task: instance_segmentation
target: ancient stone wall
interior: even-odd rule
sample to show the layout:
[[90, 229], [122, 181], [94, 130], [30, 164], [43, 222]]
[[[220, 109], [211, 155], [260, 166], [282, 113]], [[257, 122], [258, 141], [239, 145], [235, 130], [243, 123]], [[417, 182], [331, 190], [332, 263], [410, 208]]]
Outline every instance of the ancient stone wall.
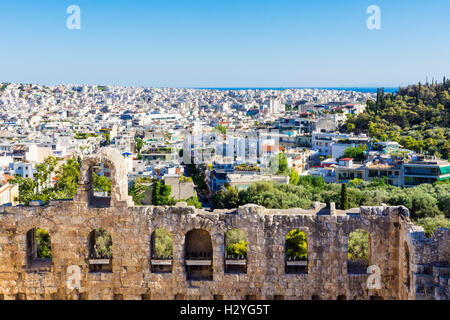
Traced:
[[[448, 271], [450, 230], [438, 229], [432, 239], [426, 239], [421, 228], [414, 227], [409, 220], [407, 208], [401, 207], [364, 207], [341, 211], [331, 206], [331, 210], [318, 204], [311, 210], [294, 209], [282, 210], [271, 210], [255, 205], [248, 205], [232, 210], [218, 210], [210, 212], [181, 205], [170, 207], [148, 206], [132, 206], [122, 186], [115, 186], [111, 201], [99, 205], [89, 196], [92, 189], [90, 168], [100, 159], [92, 157], [83, 164], [78, 195], [74, 200], [51, 201], [47, 206], [0, 207], [0, 299], [221, 299], [417, 299], [449, 299]], [[367, 286], [368, 273], [349, 274], [347, 267], [347, 243], [350, 232], [364, 228], [370, 235], [369, 265], [378, 266], [380, 273], [380, 287], [372, 289]], [[107, 230], [112, 236], [112, 271], [90, 271], [89, 234], [98, 227]], [[225, 233], [234, 227], [243, 230], [247, 238], [248, 247], [244, 273], [226, 273]], [[303, 273], [286, 273], [285, 238], [291, 229], [300, 229], [307, 234], [307, 263]], [[162, 262], [171, 264], [171, 272], [163, 273], [152, 270], [152, 263], [156, 263], [152, 256], [151, 234], [158, 228], [164, 228], [173, 235], [173, 258]], [[30, 261], [30, 243], [27, 233], [35, 228], [42, 228], [50, 233], [52, 256], [50, 261]], [[187, 256], [186, 236], [190, 231], [201, 229], [203, 239], [210, 237], [212, 254], [196, 260]], [[108, 151], [103, 151], [101, 160], [108, 163], [114, 184], [126, 179], [126, 172], [112, 160]], [[73, 286], [73, 271], [80, 268], [80, 286]], [[191, 275], [211, 272], [211, 280], [197, 280]], [[208, 262], [210, 271], [200, 270], [199, 261]]]
[[[286, 299], [335, 299], [339, 297], [350, 299], [369, 299], [374, 296], [386, 299], [414, 299], [416, 294], [415, 280], [419, 294], [423, 291], [420, 286], [421, 281], [427, 284], [435, 283], [436, 272], [439, 278], [429, 298], [448, 298], [448, 276], [434, 263], [448, 261], [448, 252], [442, 252], [442, 246], [448, 248], [449, 230], [439, 230], [434, 238], [418, 240], [411, 238], [403, 239], [401, 228], [407, 230], [409, 223], [400, 219], [404, 207], [363, 207], [359, 211], [339, 212], [334, 216], [317, 214], [313, 211], [292, 210], [288, 212], [269, 210], [252, 205], [241, 207], [236, 211], [207, 212], [189, 207], [156, 207], [152, 206], [130, 207], [90, 208], [84, 203], [73, 201], [53, 201], [48, 206], [36, 207], [5, 207], [0, 215], [0, 295], [6, 299], [112, 299], [116, 298], [131, 299], [151, 298], [156, 299], [173, 299], [177, 294], [192, 299], [212, 299], [214, 295], [229, 299], [244, 299], [251, 296], [260, 299], [271, 299], [275, 296], [282, 296]], [[185, 235], [192, 229], [200, 229], [209, 232], [213, 248], [212, 261], [213, 276], [212, 281], [187, 280], [185, 254]], [[350, 232], [360, 228], [370, 232], [370, 251], [369, 264], [379, 266], [381, 273], [381, 289], [367, 289], [367, 274], [347, 274], [347, 240]], [[89, 272], [88, 235], [96, 228], [103, 228], [110, 232], [113, 242], [112, 272]], [[225, 260], [225, 233], [232, 228], [239, 228], [245, 232], [248, 243], [247, 272], [239, 274], [228, 274], [224, 272]], [[306, 232], [308, 239], [307, 274], [285, 274], [285, 237], [289, 231], [296, 228]], [[171, 273], [151, 273], [151, 233], [158, 228], [164, 228], [173, 234], [173, 268]], [[51, 265], [35, 266], [27, 264], [27, 249], [26, 232], [37, 227], [47, 230], [51, 235], [52, 258]], [[425, 268], [432, 265], [430, 279], [425, 281], [422, 276], [411, 276], [409, 288], [404, 285], [405, 280], [404, 241], [408, 245], [410, 252], [410, 271], [412, 275], [415, 268]], [[71, 274], [66, 271], [72, 265], [81, 267], [81, 289], [70, 290], [66, 283]]]

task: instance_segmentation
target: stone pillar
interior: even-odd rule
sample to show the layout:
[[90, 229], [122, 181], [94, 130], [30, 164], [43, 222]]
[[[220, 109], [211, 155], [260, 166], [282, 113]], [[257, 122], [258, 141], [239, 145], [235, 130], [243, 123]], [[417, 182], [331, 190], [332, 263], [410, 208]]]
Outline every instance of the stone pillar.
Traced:
[[330, 202], [330, 216], [335, 216], [336, 214], [336, 209], [335, 202]]

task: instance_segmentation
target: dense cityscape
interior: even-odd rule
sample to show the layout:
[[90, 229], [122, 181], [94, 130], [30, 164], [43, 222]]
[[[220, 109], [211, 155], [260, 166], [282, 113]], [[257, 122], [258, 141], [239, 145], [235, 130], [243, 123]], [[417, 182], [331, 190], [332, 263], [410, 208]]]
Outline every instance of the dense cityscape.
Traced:
[[[148, 300], [136, 304], [170, 319], [280, 318], [287, 312], [298, 318], [309, 306], [315, 314], [324, 310], [312, 300], [450, 300], [450, 71], [448, 26], [449, 1], [394, 1], [271, 1], [78, 1], [74, 3], [22, 0], [3, 1], [0, 13], [4, 50], [0, 50], [0, 300], [6, 300]], [[116, 314], [113, 305], [129, 313], [120, 303], [91, 309], [74, 307], [85, 316]], [[349, 303], [336, 303], [330, 310], [349, 314]], [[404, 316], [418, 304], [397, 308]], [[386, 309], [369, 306], [369, 311], [386, 315]], [[25, 309], [14, 306], [14, 314], [32, 310], [30, 303]], [[42, 304], [36, 304], [33, 316], [43, 313]]]
[[[397, 141], [384, 138], [371, 137], [370, 130], [356, 132], [352, 123], [380, 98], [381, 89], [376, 93], [315, 89], [266, 90], [262, 89], [224, 90], [60, 85], [53, 87], [30, 84], [14, 84], [4, 83], [1, 87], [0, 105], [2, 117], [0, 143], [3, 184], [0, 198], [3, 205], [29, 204], [33, 199], [46, 203], [50, 200], [73, 197], [77, 186], [66, 187], [61, 180], [61, 165], [71, 158], [78, 161], [102, 147], [109, 146], [118, 149], [127, 162], [129, 193], [134, 195], [136, 204], [167, 204], [185, 201], [206, 208], [230, 208], [250, 202], [264, 205], [269, 208], [310, 207], [314, 201], [329, 202], [335, 195], [322, 196], [318, 189], [307, 197], [308, 192], [299, 190], [292, 193], [305, 193], [303, 201], [295, 202], [296, 196], [289, 195], [291, 199], [270, 201], [273, 196], [243, 200], [259, 184], [269, 181], [275, 189], [288, 185], [307, 187], [318, 180], [330, 185], [323, 188], [338, 195], [340, 191], [333, 189], [333, 185], [347, 184], [353, 191], [350, 196], [350, 206], [375, 205], [385, 202], [414, 206], [411, 210], [414, 218], [430, 218], [444, 214], [448, 217], [448, 188], [442, 187], [428, 199], [415, 195], [393, 198], [381, 194], [366, 196], [367, 190], [379, 183], [385, 188], [397, 187], [408, 188], [445, 182], [450, 179], [450, 163], [438, 153], [432, 154], [406, 148]], [[170, 189], [170, 194], [158, 202], [152, 201], [153, 192], [151, 187], [154, 182]], [[107, 168], [99, 173], [97, 192], [109, 192]], [[448, 226], [448, 219], [438, 219], [437, 226]]]

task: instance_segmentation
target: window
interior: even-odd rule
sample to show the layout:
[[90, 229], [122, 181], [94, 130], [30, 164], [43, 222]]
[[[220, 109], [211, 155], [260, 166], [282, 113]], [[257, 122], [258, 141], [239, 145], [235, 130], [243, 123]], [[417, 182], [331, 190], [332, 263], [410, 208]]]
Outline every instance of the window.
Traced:
[[308, 269], [307, 248], [307, 238], [306, 233], [297, 229], [293, 229], [286, 235], [285, 242], [285, 273], [295, 273], [306, 274]]
[[173, 257], [173, 238], [170, 232], [166, 231], [168, 230], [158, 228], [152, 233], [151, 242], [151, 271], [157, 273], [172, 273]]
[[93, 180], [93, 190], [94, 194], [93, 194], [95, 201], [99, 204], [103, 204], [106, 206], [110, 206], [111, 192], [111, 188], [110, 169], [106, 165], [100, 164], [100, 165], [92, 167]]
[[26, 235], [27, 247], [27, 265], [32, 268], [49, 267], [52, 263], [52, 257], [50, 236], [47, 231], [39, 228], [35, 228], [28, 231]]
[[111, 235], [104, 229], [100, 228], [92, 231], [89, 236], [89, 268], [90, 272], [112, 272], [112, 240]]
[[213, 259], [213, 249], [210, 235], [206, 230], [200, 229], [193, 229], [186, 234], [185, 239], [185, 259], [187, 280], [213, 280], [213, 271], [212, 267]]
[[243, 231], [239, 229], [231, 229], [226, 233], [225, 238], [225, 249], [226, 254], [225, 265], [225, 273], [246, 273], [247, 269], [247, 240]]
[[369, 234], [366, 230], [358, 229], [349, 234], [347, 245], [348, 252], [347, 269], [347, 274], [366, 274], [369, 265], [370, 247], [370, 239]]

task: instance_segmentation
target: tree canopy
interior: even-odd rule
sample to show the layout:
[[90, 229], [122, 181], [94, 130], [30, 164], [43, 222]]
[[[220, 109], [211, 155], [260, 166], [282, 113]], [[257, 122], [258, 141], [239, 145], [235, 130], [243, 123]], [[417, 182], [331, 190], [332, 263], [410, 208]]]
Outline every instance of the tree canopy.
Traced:
[[[403, 205], [409, 209], [410, 215], [414, 222], [427, 228], [427, 234], [431, 235], [437, 227], [446, 226], [445, 221], [450, 221], [450, 182], [437, 182], [433, 184], [424, 184], [411, 188], [403, 188], [387, 185], [383, 179], [375, 179], [370, 182], [360, 180], [353, 180], [344, 187], [339, 184], [326, 184], [322, 177], [300, 176], [297, 185], [280, 184], [266, 181], [254, 183], [248, 188], [238, 192], [233, 188], [229, 187], [216, 193], [214, 202], [215, 208], [235, 208], [241, 205], [250, 204], [257, 204], [272, 209], [302, 208], [307, 210], [316, 201], [325, 203], [336, 202], [336, 208], [341, 208], [343, 199], [348, 201], [348, 208], [353, 208], [361, 206], [377, 206], [383, 203], [390, 205]], [[341, 197], [343, 187], [346, 188], [347, 197]]]
[[350, 115], [343, 127], [346, 131], [359, 133], [364, 132], [369, 133], [371, 137], [381, 141], [391, 140], [396, 141], [406, 148], [415, 151], [448, 159], [450, 154], [450, 122], [449, 118], [450, 104], [450, 81], [446, 79], [441, 83], [421, 84], [400, 88], [396, 94], [384, 94], [383, 90], [378, 90], [376, 101], [368, 100], [366, 111], [356, 116]]

